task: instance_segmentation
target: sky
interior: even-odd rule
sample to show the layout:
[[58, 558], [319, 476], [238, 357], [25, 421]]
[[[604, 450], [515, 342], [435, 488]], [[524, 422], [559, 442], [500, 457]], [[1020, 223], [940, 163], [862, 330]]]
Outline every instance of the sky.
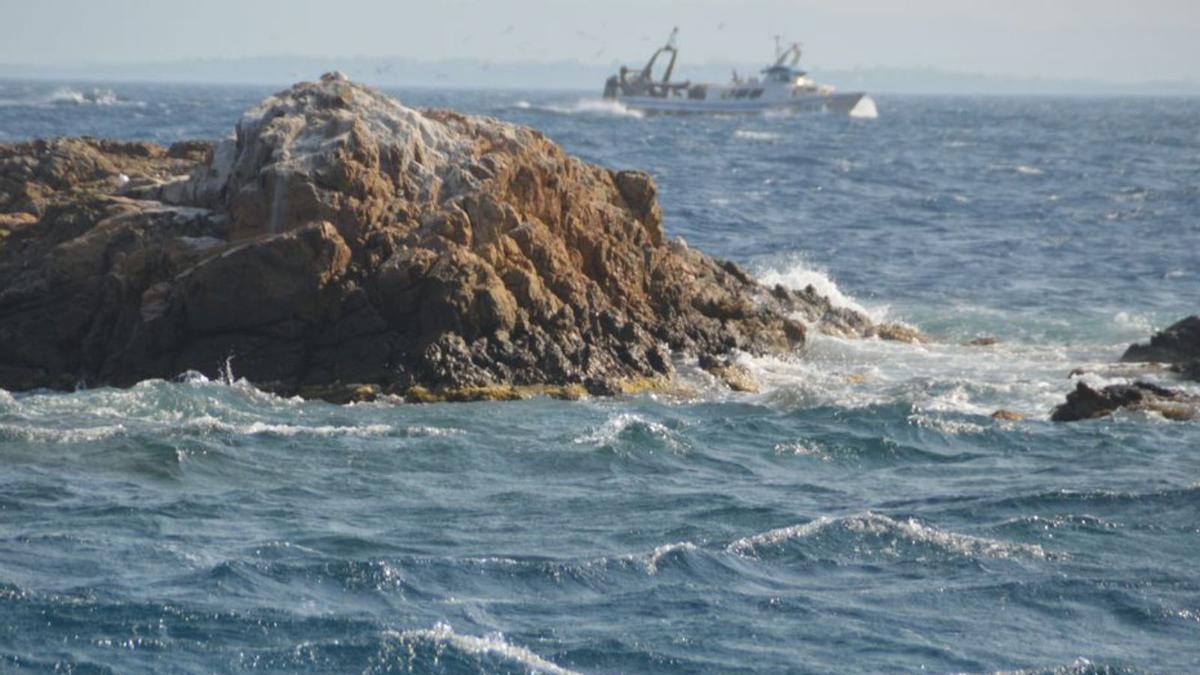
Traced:
[[42, 66], [71, 66], [288, 55], [394, 57], [435, 61], [459, 57], [503, 62], [572, 60], [587, 63], [640, 63], [678, 26], [682, 62], [755, 63], [771, 59], [774, 34], [804, 44], [806, 64], [820, 69], [925, 68], [1006, 76], [1089, 79], [1108, 82], [1198, 79], [1200, 62], [1200, 0], [739, 0], [423, 0], [0, 0], [0, 63]]

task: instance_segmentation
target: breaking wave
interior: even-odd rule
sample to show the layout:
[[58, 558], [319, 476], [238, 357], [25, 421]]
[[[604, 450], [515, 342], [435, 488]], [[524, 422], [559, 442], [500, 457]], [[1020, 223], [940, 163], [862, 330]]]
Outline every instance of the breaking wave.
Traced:
[[[569, 670], [543, 658], [527, 648], [508, 642], [501, 633], [493, 633], [483, 636], [468, 635], [455, 632], [448, 623], [438, 622], [432, 628], [397, 631], [391, 630], [385, 633], [386, 637], [404, 649], [396, 651], [397, 655], [412, 662], [419, 659], [417, 647], [430, 644], [435, 648], [434, 663], [441, 658], [443, 650], [452, 649], [476, 658], [494, 659], [518, 665], [529, 671], [558, 675], [573, 675], [576, 671]], [[483, 667], [490, 667], [485, 662]], [[491, 665], [494, 670], [498, 665]]]
[[760, 141], [771, 141], [779, 139], [782, 135], [778, 133], [743, 129], [739, 129], [734, 132], [734, 137], [742, 139]]
[[782, 285], [786, 288], [800, 291], [811, 285], [818, 294], [827, 298], [834, 306], [854, 310], [880, 321], [886, 313], [886, 308], [871, 310], [859, 303], [856, 299], [842, 291], [827, 272], [808, 266], [804, 260], [792, 257], [782, 264], [761, 268], [756, 275], [760, 282], [768, 286]]
[[633, 442], [644, 440], [656, 441], [670, 449], [681, 450], [686, 448], [684, 441], [672, 430], [661, 423], [650, 421], [635, 413], [620, 413], [610, 417], [602, 424], [594, 428], [588, 433], [576, 437], [573, 441], [576, 444], [600, 447], [609, 446], [628, 441]]
[[[948, 554], [974, 558], [1008, 558], [1018, 556], [1039, 559], [1051, 557], [1040, 545], [1009, 542], [946, 531], [911, 518], [898, 520], [882, 514], [868, 512], [864, 514], [837, 518], [824, 516], [807, 523], [775, 529], [739, 539], [728, 545], [727, 552], [752, 557], [761, 548], [781, 545], [790, 541], [811, 539], [835, 533], [857, 541], [869, 538], [876, 540], [883, 545], [879, 550], [885, 554], [898, 555], [898, 547], [906, 543], [930, 545]], [[855, 552], [870, 548], [856, 545]]]

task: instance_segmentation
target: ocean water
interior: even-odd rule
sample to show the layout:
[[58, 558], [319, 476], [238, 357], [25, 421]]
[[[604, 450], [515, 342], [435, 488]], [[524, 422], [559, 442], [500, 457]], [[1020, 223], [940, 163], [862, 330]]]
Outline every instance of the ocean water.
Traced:
[[[667, 231], [710, 253], [737, 260], [767, 282], [819, 287], [837, 301], [919, 327], [937, 341], [925, 346], [818, 338], [794, 359], [741, 359], [766, 385], [761, 395], [725, 392], [688, 364], [679, 367], [693, 394], [596, 400], [428, 405], [377, 403], [344, 407], [270, 397], [237, 378], [148, 381], [126, 390], [0, 393], [0, 672], [800, 672], [1079, 673], [1200, 672], [1200, 425], [1140, 413], [1062, 426], [1044, 420], [1073, 386], [1070, 370], [1114, 361], [1126, 345], [1200, 308], [1200, 101], [1193, 99], [876, 97], [877, 116], [645, 118], [584, 93], [401, 90], [407, 104], [453, 107], [534, 126], [588, 161], [652, 172], [660, 186]], [[78, 134], [161, 141], [224, 136], [240, 112], [272, 88], [0, 82], [0, 142]], [[1030, 416], [1017, 423], [990, 419], [1000, 407]], [[993, 348], [961, 345], [985, 335], [1000, 340]]]

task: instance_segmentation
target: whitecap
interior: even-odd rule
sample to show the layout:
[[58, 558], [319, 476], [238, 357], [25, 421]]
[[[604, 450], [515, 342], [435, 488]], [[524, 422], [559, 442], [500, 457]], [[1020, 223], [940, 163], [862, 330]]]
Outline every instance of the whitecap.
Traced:
[[422, 437], [439, 437], [465, 434], [466, 430], [452, 427], [438, 427], [417, 425], [419, 426], [410, 426], [405, 429], [405, 434], [409, 436]]
[[127, 103], [136, 105], [142, 102], [126, 102], [121, 100], [113, 90], [96, 88], [89, 91], [82, 91], [67, 87], [60, 87], [52, 92], [47, 99], [48, 103], [58, 105], [87, 105], [110, 106], [120, 103]]
[[[1071, 384], [1064, 381], [1064, 375], [1081, 364], [1110, 362], [1115, 358], [1108, 347], [1029, 344], [1002, 341], [988, 348], [947, 343], [912, 344], [881, 340], [848, 339], [810, 331], [802, 359], [767, 356], [744, 357], [738, 361], [756, 377], [765, 401], [790, 408], [830, 405], [845, 408], [906, 404], [912, 407], [911, 413], [952, 419], [959, 415], [987, 417], [1000, 408], [1032, 418], [1045, 418], [1053, 407], [1061, 403]], [[952, 429], [945, 425], [942, 430], [960, 434], [973, 430], [965, 426]], [[941, 426], [931, 416], [909, 421]], [[991, 428], [987, 420], [963, 420]]]
[[957, 533], [924, 524], [913, 518], [897, 520], [882, 514], [867, 512], [863, 514], [838, 518], [823, 516], [807, 523], [776, 529], [736, 540], [726, 547], [728, 552], [740, 555], [752, 555], [758, 547], [780, 544], [787, 541], [808, 538], [833, 528], [842, 528], [852, 533], [876, 536], [888, 536], [916, 543], [929, 544], [949, 553], [975, 558], [1007, 558], [1018, 556], [1045, 559], [1049, 557], [1040, 545], [1009, 542]]
[[968, 434], [978, 434], [987, 431], [987, 427], [973, 422], [951, 419], [918, 413], [909, 416], [908, 420], [911, 424], [953, 435]]
[[181, 429], [200, 431], [212, 431], [246, 436], [265, 435], [285, 437], [304, 436], [337, 437], [337, 436], [362, 437], [387, 435], [395, 430], [392, 426], [381, 424], [373, 424], [354, 426], [322, 425], [299, 425], [271, 423], [256, 421], [245, 424], [235, 424], [223, 421], [211, 416], [202, 416], [188, 420], [180, 425]]
[[519, 664], [530, 671], [545, 673], [552, 675], [574, 675], [575, 671], [569, 670], [543, 658], [527, 648], [507, 642], [501, 633], [492, 633], [481, 637], [461, 634], [454, 631], [448, 623], [438, 622], [430, 629], [420, 629], [399, 631], [391, 630], [385, 631], [385, 636], [392, 638], [407, 646], [416, 641], [429, 641], [440, 647], [449, 646], [472, 655], [497, 657]]
[[782, 136], [778, 133], [753, 130], [739, 129], [734, 132], [734, 137], [742, 139], [760, 141], [771, 141], [779, 139]]
[[797, 441], [777, 443], [774, 447], [775, 454], [780, 455], [788, 455], [812, 457], [821, 461], [829, 462], [832, 458], [832, 453], [821, 443], [814, 441], [804, 440], [806, 441]]
[[598, 447], [618, 443], [621, 435], [628, 430], [640, 428], [661, 439], [674, 448], [679, 448], [683, 446], [670, 429], [658, 422], [649, 421], [634, 413], [620, 413], [609, 417], [601, 426], [595, 428], [589, 433], [577, 437], [572, 441], [576, 444], [593, 445]]
[[1120, 311], [1115, 314], [1112, 319], [1115, 326], [1119, 328], [1124, 333], [1135, 333], [1139, 335], [1148, 335], [1153, 332], [1153, 323], [1146, 315], [1124, 311]]
[[1019, 165], [1015, 167], [1015, 171], [1023, 175], [1036, 176], [1044, 175], [1045, 172], [1041, 169], [1027, 165]]
[[661, 545], [655, 548], [653, 552], [645, 558], [645, 565], [647, 574], [652, 575], [656, 574], [658, 570], [658, 564], [663, 557], [678, 551], [684, 551], [688, 552], [697, 550], [697, 546], [691, 542], [685, 541]]
[[62, 429], [49, 429], [39, 427], [0, 423], [0, 437], [39, 443], [84, 443], [102, 440], [124, 434], [126, 429], [122, 424], [100, 426]]
[[841, 290], [827, 272], [809, 266], [801, 259], [792, 258], [786, 264], [762, 268], [756, 275], [760, 282], [770, 287], [780, 285], [793, 290], [802, 291], [811, 286], [816, 293], [828, 299], [833, 306], [853, 310], [878, 320], [882, 319], [884, 310], [870, 311], [855, 299]]
[[992, 675], [1086, 675], [1099, 672], [1108, 672], [1108, 668], [1098, 667], [1086, 658], [1080, 657], [1071, 664], [1047, 668], [1033, 668], [1005, 671], [997, 671]]

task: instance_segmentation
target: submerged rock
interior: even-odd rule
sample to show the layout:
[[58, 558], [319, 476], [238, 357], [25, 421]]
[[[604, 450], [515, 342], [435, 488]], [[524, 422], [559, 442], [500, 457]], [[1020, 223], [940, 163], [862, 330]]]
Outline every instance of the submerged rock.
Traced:
[[[576, 160], [535, 130], [442, 110], [418, 111], [334, 73], [280, 92], [247, 111], [237, 124], [236, 138], [216, 143], [186, 142], [170, 147], [79, 139], [0, 146], [0, 388], [118, 385], [195, 370], [215, 376], [229, 359], [238, 375], [267, 390], [350, 402], [395, 393], [414, 399], [508, 398], [526, 391], [611, 393], [663, 381], [673, 374], [670, 351], [717, 359], [731, 352], [791, 353], [804, 345], [809, 328], [847, 336], [921, 340], [911, 329], [876, 324], [814, 292], [762, 287], [733, 263], [720, 262], [665, 236], [653, 180], [641, 171], [612, 171]], [[743, 374], [723, 366], [731, 385], [751, 389]]]

